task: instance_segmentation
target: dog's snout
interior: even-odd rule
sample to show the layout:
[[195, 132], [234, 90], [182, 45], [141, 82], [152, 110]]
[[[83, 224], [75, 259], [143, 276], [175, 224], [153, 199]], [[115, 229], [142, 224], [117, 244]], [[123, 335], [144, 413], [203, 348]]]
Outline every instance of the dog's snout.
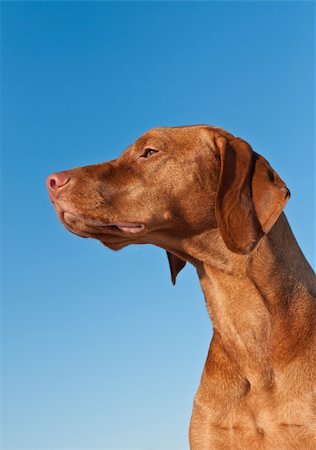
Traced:
[[60, 172], [49, 175], [46, 181], [46, 185], [50, 195], [51, 196], [55, 197], [59, 190], [69, 182], [70, 178], [69, 174], [68, 173], [63, 171], [64, 172]]

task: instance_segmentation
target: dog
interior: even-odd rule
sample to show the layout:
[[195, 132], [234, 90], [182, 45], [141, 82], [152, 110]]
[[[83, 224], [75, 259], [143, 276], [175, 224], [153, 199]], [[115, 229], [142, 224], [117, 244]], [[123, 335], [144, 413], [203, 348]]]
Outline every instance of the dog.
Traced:
[[200, 384], [194, 400], [189, 437], [191, 450], [289, 450], [316, 450], [316, 354], [315, 350], [316, 292], [315, 275], [298, 246], [283, 211], [290, 194], [284, 182], [264, 158], [252, 150], [248, 143], [220, 128], [204, 125], [156, 128], [144, 134], [115, 160], [56, 173], [48, 177], [47, 184], [50, 199], [62, 224], [76, 236], [96, 238], [109, 248], [116, 251], [129, 244], [152, 243], [166, 250], [173, 284], [187, 261], [193, 264], [197, 271], [214, 331]]

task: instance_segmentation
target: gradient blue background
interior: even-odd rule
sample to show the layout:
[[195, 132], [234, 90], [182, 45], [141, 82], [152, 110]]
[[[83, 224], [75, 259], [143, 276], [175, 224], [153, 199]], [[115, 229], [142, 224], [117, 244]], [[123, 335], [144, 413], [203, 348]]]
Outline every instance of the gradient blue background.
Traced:
[[179, 277], [175, 288], [171, 285], [166, 256], [162, 250], [149, 246], [133, 246], [116, 253], [91, 240], [82, 240], [68, 233], [58, 222], [45, 190], [45, 177], [52, 172], [114, 158], [145, 130], [156, 126], [207, 123], [221, 126], [249, 141], [256, 150], [264, 155], [287, 183], [292, 193], [286, 212], [299, 243], [311, 264], [314, 257], [314, 116], [313, 3], [301, 2], [165, 2], [90, 3], [82, 2], [2, 2], [2, 172], [3, 213], [2, 392], [2, 449], [85, 449], [146, 450], [189, 449], [187, 436], [193, 398], [198, 385], [212, 332], [196, 274], [192, 267], [186, 267]]

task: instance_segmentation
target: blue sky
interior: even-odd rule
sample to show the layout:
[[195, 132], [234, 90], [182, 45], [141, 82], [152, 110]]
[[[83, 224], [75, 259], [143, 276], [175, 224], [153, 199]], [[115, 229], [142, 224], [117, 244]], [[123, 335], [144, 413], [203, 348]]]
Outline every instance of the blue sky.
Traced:
[[188, 450], [187, 436], [193, 398], [198, 385], [212, 332], [195, 270], [187, 266], [178, 278], [176, 288], [171, 285], [166, 256], [162, 250], [151, 246], [133, 246], [115, 253], [90, 240], [82, 240], [68, 233], [59, 223], [48, 199], [44, 184], [47, 175], [52, 172], [114, 158], [144, 131], [155, 126], [206, 123], [218, 125], [248, 140], [257, 152], [263, 154], [286, 182], [292, 193], [286, 212], [297, 239], [309, 261], [313, 264], [315, 251], [314, 112], [313, 4], [308, 2], [10, 2], [2, 3], [2, 183], [3, 204], [2, 396], [3, 410], [2, 449], [25, 449]]

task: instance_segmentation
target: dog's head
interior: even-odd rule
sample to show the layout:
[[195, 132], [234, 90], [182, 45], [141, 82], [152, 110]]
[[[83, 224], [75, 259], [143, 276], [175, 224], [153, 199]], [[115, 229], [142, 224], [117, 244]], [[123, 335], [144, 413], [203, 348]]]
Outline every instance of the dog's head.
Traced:
[[167, 249], [173, 281], [185, 263], [179, 256], [185, 259], [181, 243], [209, 231], [218, 229], [227, 248], [234, 253], [245, 254], [251, 252], [276, 221], [289, 197], [289, 192], [284, 183], [264, 158], [254, 152], [246, 142], [217, 127], [197, 126], [153, 129], [143, 135], [115, 160], [57, 173], [48, 177], [47, 184], [50, 198], [61, 221], [68, 230], [80, 236], [96, 238], [109, 248], [116, 250], [132, 243], [152, 243]]

